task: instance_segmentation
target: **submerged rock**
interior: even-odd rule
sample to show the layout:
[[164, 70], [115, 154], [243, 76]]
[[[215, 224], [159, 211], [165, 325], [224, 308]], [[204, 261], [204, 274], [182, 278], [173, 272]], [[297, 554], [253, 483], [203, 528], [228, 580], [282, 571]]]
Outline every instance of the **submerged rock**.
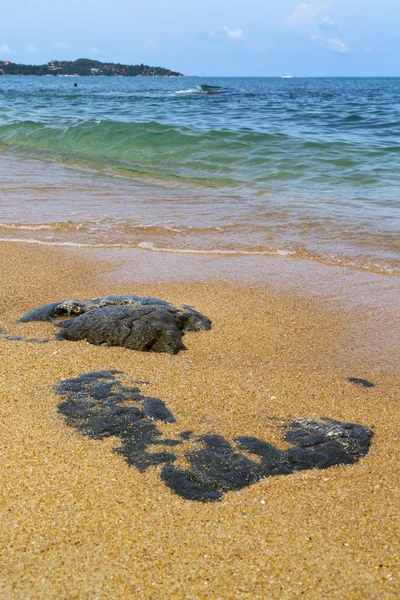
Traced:
[[[186, 348], [182, 342], [183, 331], [207, 330], [211, 328], [211, 321], [191, 307], [184, 305], [178, 308], [165, 301], [149, 297], [127, 296], [106, 296], [90, 300], [69, 300], [40, 307], [32, 310], [22, 316], [20, 322], [41, 321], [51, 321], [60, 328], [57, 339], [74, 341], [83, 340], [95, 345], [120, 346], [136, 350], [175, 353]], [[73, 318], [67, 319], [63, 318], [68, 316]]]
[[[169, 488], [184, 499], [210, 502], [220, 500], [225, 492], [238, 490], [251, 485], [266, 477], [291, 474], [296, 471], [315, 468], [324, 469], [332, 466], [355, 463], [368, 453], [373, 433], [364, 426], [323, 418], [318, 421], [310, 419], [299, 419], [283, 424], [284, 440], [292, 446], [283, 450], [255, 437], [238, 437], [230, 441], [221, 436], [212, 434], [197, 436], [191, 431], [183, 431], [175, 437], [166, 436], [155, 423], [175, 423], [175, 419], [162, 400], [144, 396], [138, 387], [126, 387], [119, 380], [120, 371], [111, 370], [84, 374], [72, 379], [61, 381], [55, 391], [63, 398], [59, 408], [67, 423], [89, 437], [100, 440], [109, 437], [119, 438], [122, 444], [114, 450], [124, 457], [128, 464], [142, 471], [150, 467], [162, 465], [160, 476]], [[178, 458], [186, 464], [187, 468], [178, 468], [173, 465]]]

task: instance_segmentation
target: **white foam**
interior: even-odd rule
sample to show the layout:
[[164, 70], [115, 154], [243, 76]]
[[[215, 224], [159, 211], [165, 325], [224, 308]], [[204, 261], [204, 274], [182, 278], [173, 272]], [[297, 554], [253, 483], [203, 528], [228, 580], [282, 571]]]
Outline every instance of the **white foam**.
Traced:
[[45, 230], [52, 229], [54, 228], [54, 224], [50, 224], [48, 225], [44, 224], [38, 225], [26, 225], [12, 224], [0, 223], [0, 229], [24, 230], [36, 231], [37, 230]]
[[22, 243], [27, 244], [32, 244], [48, 246], [65, 247], [90, 248], [131, 248], [134, 246], [123, 244], [92, 244], [72, 242], [56, 242], [33, 239], [7, 238], [0, 238], [0, 242]]
[[68, 221], [64, 221], [62, 222], [58, 222], [38, 224], [31, 224], [9, 223], [0, 223], [0, 229], [22, 230], [33, 231], [47, 230], [60, 229], [78, 229], [87, 228], [84, 224], [80, 223], [75, 223]]
[[207, 93], [199, 88], [190, 88], [186, 90], [179, 90], [174, 93], [178, 94], [203, 94]]
[[[130, 249], [137, 248], [146, 251], [176, 254], [209, 255], [252, 256], [296, 256], [297, 252], [288, 250], [273, 249], [264, 251], [228, 250], [217, 249], [209, 250], [179, 249], [156, 247], [153, 243], [147, 242], [141, 242], [136, 245], [119, 243], [113, 244], [92, 244], [72, 242], [57, 242], [32, 239], [8, 238], [0, 238], [0, 242], [42, 245], [44, 246], [63, 247], [99, 249], [111, 249], [115, 248], [124, 249]], [[375, 263], [359, 264], [352, 261], [348, 261], [335, 257], [322, 256], [318, 257], [307, 256], [302, 258], [310, 260], [316, 260], [330, 265], [347, 267], [359, 269], [366, 271], [375, 271], [390, 275], [400, 276], [400, 271], [395, 268]]]
[[87, 248], [138, 248], [149, 251], [158, 252], [180, 254], [222, 255], [243, 255], [266, 256], [277, 255], [284, 256], [297, 254], [293, 251], [281, 250], [256, 251], [236, 250], [228, 250], [218, 249], [204, 250], [156, 247], [152, 242], [141, 242], [136, 245], [119, 243], [111, 244], [93, 244], [73, 242], [47, 241], [46, 240], [13, 238], [0, 238], [0, 242], [24, 243], [48, 246]]
[[297, 252], [286, 250], [273, 250], [273, 249], [266, 251], [251, 251], [236, 249], [238, 250], [229, 250], [217, 249], [207, 250], [185, 249], [180, 249], [157, 247], [152, 242], [139, 242], [138, 247], [142, 249], [155, 252], [159, 252], [179, 254], [190, 254], [213, 255], [240, 255], [263, 256], [279, 255], [282, 256], [293, 255]]

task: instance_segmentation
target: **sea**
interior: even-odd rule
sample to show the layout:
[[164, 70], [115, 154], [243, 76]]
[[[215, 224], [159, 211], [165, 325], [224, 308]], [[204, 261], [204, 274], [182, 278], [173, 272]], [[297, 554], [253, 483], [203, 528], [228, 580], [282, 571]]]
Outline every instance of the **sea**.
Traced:
[[141, 248], [148, 252], [283, 256], [290, 260], [302, 258], [340, 266], [395, 275], [400, 275], [400, 78], [225, 78], [191, 77], [4, 77], [0, 77], [0, 240], [61, 246]]

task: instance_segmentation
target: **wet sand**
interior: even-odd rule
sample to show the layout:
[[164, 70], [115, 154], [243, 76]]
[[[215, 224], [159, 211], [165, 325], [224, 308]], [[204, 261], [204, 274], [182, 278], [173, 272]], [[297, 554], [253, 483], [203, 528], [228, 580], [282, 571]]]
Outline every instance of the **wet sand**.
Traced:
[[[400, 591], [398, 575], [399, 431], [397, 418], [399, 395], [398, 337], [399, 311], [395, 302], [399, 278], [359, 275], [356, 271], [308, 266], [296, 261], [208, 260], [200, 257], [179, 259], [138, 251], [129, 254], [63, 251], [29, 245], [1, 243], [0, 326], [12, 336], [46, 339], [54, 335], [54, 327], [47, 323], [15, 324], [16, 320], [28, 309], [56, 300], [124, 293], [152, 295], [174, 302], [190, 304], [213, 320], [213, 330], [184, 335], [187, 351], [175, 356], [55, 341], [43, 344], [1, 339], [0, 415], [1, 480], [0, 561], [2, 598], [104, 598], [333, 599], [397, 598]], [[93, 370], [120, 369], [128, 381], [146, 381], [145, 393], [163, 400], [178, 422], [159, 426], [168, 436], [190, 428], [198, 434], [215, 433], [231, 439], [239, 435], [255, 436], [279, 445], [282, 437], [271, 418], [317, 418], [321, 416], [363, 424], [375, 431], [371, 451], [358, 464], [268, 478], [212, 504], [184, 501], [162, 483], [157, 466], [141, 474], [112, 451], [116, 440], [95, 441], [66, 426], [57, 409], [60, 400], [52, 389], [60, 380]], [[377, 385], [368, 389], [349, 383], [347, 377], [364, 377]]]

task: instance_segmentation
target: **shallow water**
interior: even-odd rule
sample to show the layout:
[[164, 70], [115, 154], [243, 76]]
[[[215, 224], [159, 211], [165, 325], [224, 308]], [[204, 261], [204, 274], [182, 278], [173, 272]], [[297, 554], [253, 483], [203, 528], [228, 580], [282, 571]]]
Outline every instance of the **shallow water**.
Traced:
[[400, 79], [166, 78], [79, 78], [76, 89], [71, 78], [2, 77], [0, 83], [0, 238], [70, 245], [141, 247], [148, 250], [175, 252], [280, 254], [396, 274], [400, 268], [400, 203], [398, 195], [400, 177], [399, 106]]

